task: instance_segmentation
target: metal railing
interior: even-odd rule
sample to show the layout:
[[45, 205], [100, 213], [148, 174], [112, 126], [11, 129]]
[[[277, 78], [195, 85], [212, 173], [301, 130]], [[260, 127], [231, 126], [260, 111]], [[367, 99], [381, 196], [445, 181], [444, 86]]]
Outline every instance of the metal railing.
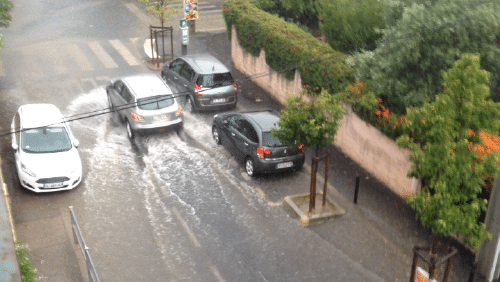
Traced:
[[79, 225], [77, 219], [73, 210], [73, 206], [69, 206], [71, 220], [72, 228], [73, 232], [74, 242], [79, 244], [81, 250], [85, 260], [88, 272], [89, 281], [94, 282], [100, 282], [96, 271], [90, 255], [89, 249], [85, 242]]

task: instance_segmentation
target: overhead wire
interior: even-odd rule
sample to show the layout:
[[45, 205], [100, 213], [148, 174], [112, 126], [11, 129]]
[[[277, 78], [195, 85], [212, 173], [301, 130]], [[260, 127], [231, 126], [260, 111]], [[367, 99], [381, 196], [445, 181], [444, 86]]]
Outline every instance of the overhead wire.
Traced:
[[[235, 79], [234, 83], [238, 84], [238, 83], [255, 79], [267, 76], [274, 74], [297, 69], [305, 66], [336, 58], [341, 55], [345, 55], [343, 52], [338, 54], [332, 54], [324, 56], [304, 62], [283, 67], [277, 70], [272, 69], [269, 71], [259, 73], [239, 79]], [[372, 49], [378, 45], [389, 43], [399, 40], [408, 38], [409, 37], [421, 33], [423, 34], [434, 31], [438, 29], [450, 26], [455, 25], [465, 20], [468, 21], [473, 20], [469, 17], [465, 16], [454, 21], [431, 27], [425, 27], [424, 29], [396, 37], [380, 39], [374, 43], [368, 44], [362, 48], [358, 48], [355, 52]], [[134, 102], [132, 103], [125, 104], [118, 106], [110, 107], [93, 111], [73, 115], [65, 118], [65, 122], [70, 122], [107, 114], [126, 109], [136, 107], [138, 103]], [[189, 91], [185, 91], [173, 93], [167, 97], [155, 101], [150, 103], [156, 103], [165, 99], [173, 99], [183, 97], [192, 92], [190, 89]], [[16, 128], [13, 132], [11, 128], [8, 133], [1, 133], [0, 138], [23, 130]], [[493, 3], [492, 1], [485, 1], [477, 1], [478, 5]], [[195, 92], [202, 93], [211, 89], [202, 89]], [[52, 126], [60, 123], [58, 122], [46, 126]], [[148, 104], [142, 102], [139, 104], [143, 105]]]

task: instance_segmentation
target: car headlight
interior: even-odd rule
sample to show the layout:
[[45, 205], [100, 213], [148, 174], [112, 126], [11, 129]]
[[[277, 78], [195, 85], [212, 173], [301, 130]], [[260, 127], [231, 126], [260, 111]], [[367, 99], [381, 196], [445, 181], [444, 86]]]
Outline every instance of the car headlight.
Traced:
[[26, 166], [21, 162], [21, 167], [23, 171], [32, 177], [36, 177], [36, 174], [33, 172]]

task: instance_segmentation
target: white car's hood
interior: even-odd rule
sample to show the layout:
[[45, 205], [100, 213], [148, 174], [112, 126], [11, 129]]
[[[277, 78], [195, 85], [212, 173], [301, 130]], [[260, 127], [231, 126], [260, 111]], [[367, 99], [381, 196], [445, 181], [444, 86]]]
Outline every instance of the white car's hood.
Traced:
[[71, 172], [72, 172], [81, 165], [81, 160], [78, 151], [73, 147], [71, 150], [63, 152], [47, 153], [30, 153], [22, 152], [21, 162], [29, 169], [36, 174], [37, 177], [46, 177], [69, 176]]

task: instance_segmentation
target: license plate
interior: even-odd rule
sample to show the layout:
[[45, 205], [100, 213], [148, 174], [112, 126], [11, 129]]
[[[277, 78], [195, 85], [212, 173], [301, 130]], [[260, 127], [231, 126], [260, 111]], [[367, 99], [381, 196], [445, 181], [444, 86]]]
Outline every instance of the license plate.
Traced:
[[213, 98], [212, 103], [222, 103], [226, 102], [226, 99], [224, 98], [217, 98], [219, 99], [214, 99]]
[[43, 187], [46, 188], [58, 188], [64, 186], [64, 183], [62, 182], [58, 183], [54, 183], [46, 184], [45, 183]]
[[168, 119], [168, 115], [166, 114], [162, 115], [154, 116], [153, 119], [155, 121], [160, 121]]
[[284, 168], [288, 168], [293, 166], [293, 162], [291, 160], [290, 162], [280, 163], [277, 165], [278, 170], [279, 169]]

